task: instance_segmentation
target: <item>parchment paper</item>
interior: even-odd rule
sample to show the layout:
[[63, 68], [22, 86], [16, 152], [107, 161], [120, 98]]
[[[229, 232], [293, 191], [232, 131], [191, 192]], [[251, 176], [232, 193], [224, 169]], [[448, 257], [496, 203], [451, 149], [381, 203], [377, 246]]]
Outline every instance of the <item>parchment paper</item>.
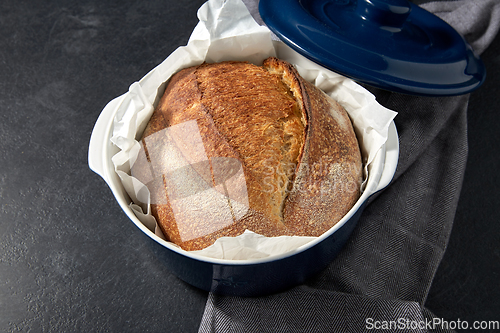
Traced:
[[[130, 168], [136, 160], [140, 147], [138, 141], [154, 109], [165, 88], [166, 82], [175, 73], [184, 68], [207, 62], [216, 62], [228, 60], [249, 61], [260, 66], [265, 58], [275, 56], [294, 64], [303, 78], [313, 83], [344, 106], [352, 119], [362, 152], [365, 169], [365, 178], [369, 177], [368, 168], [374, 157], [387, 140], [388, 128], [396, 113], [383, 107], [377, 103], [374, 96], [351, 80], [325, 69], [301, 56], [280, 42], [273, 41], [269, 29], [256, 23], [241, 0], [209, 0], [198, 11], [199, 22], [186, 45], [178, 48], [160, 64], [139, 81], [132, 84], [118, 109], [114, 119], [112, 141], [120, 150], [112, 159], [115, 169], [132, 201], [131, 207], [136, 215], [151, 231], [164, 238], [150, 210], [149, 190], [136, 179], [130, 176]], [[267, 239], [248, 230], [242, 236], [221, 238], [212, 246], [195, 253], [209, 257], [225, 259], [254, 259], [288, 252], [311, 241], [315, 237], [279, 237]]]

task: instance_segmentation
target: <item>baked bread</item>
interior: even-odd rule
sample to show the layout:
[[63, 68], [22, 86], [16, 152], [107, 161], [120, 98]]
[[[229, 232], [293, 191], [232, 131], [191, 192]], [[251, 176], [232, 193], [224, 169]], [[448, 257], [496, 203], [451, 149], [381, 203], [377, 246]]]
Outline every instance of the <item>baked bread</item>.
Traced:
[[172, 77], [140, 140], [141, 150], [131, 169], [131, 175], [148, 186], [151, 196], [151, 211], [166, 238], [186, 250], [199, 250], [213, 244], [217, 238], [224, 236], [237, 236], [247, 229], [269, 237], [284, 235], [319, 236], [338, 222], [351, 208], [359, 197], [362, 178], [362, 164], [359, 146], [349, 116], [340, 105], [313, 85], [301, 78], [293, 66], [284, 61], [272, 57], [265, 60], [262, 67], [243, 62], [230, 61], [213, 64], [206, 63], [182, 70]]

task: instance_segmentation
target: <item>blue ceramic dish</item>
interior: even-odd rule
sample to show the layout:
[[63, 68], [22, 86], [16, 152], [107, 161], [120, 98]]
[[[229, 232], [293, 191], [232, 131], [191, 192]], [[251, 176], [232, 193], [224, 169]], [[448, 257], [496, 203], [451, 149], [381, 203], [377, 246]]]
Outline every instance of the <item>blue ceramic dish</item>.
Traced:
[[387, 186], [392, 179], [397, 166], [399, 150], [398, 137], [394, 123], [390, 124], [387, 142], [377, 153], [370, 166], [368, 179], [362, 196], [346, 216], [326, 233], [312, 241], [290, 252], [261, 259], [241, 260], [213, 259], [185, 251], [155, 235], [139, 220], [130, 207], [130, 200], [114, 168], [112, 157], [120, 150], [111, 143], [114, 117], [126, 94], [111, 101], [103, 110], [96, 123], [92, 133], [89, 148], [89, 167], [103, 178], [110, 188], [120, 206], [133, 223], [148, 237], [152, 239], [158, 248], [156, 252], [169, 268], [171, 272], [189, 284], [204, 290], [226, 295], [251, 296], [263, 295], [280, 291], [302, 283], [325, 268], [335, 257], [347, 241], [371, 195]]

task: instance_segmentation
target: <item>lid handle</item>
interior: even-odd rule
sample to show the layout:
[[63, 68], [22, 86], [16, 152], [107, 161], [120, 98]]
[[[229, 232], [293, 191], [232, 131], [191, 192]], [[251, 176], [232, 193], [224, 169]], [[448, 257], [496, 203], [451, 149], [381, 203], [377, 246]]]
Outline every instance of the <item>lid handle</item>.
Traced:
[[378, 25], [380, 28], [394, 32], [396, 32], [400, 30], [410, 13], [411, 9], [411, 5], [408, 0], [358, 0], [357, 5], [357, 13], [362, 19]]

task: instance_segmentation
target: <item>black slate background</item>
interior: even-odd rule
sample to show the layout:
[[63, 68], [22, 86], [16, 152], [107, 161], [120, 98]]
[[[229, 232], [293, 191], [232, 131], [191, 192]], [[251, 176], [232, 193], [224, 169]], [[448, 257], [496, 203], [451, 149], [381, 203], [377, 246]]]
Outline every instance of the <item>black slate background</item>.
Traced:
[[0, 2], [0, 203], [0, 331], [43, 332], [196, 332], [203, 310], [207, 295], [179, 280], [157, 259], [149, 240], [132, 224], [121, 210], [104, 181], [88, 168], [87, 158], [90, 135], [97, 117], [109, 100], [127, 91], [129, 85], [143, 76], [179, 46], [186, 44], [190, 34], [197, 22], [196, 11], [204, 1], [30, 1], [9, 0]]
[[[51, 1], [2, 0], [0, 7], [0, 332], [196, 332], [204, 309], [207, 293], [194, 288], [174, 277], [158, 258], [157, 249], [128, 219], [116, 202], [106, 184], [88, 168], [87, 158], [90, 135], [96, 119], [107, 102], [127, 91], [129, 85], [146, 74], [179, 46], [184, 45], [197, 22], [196, 12], [203, 0], [152, 1], [112, 0]], [[500, 295], [498, 283], [500, 272], [500, 215], [497, 208], [500, 160], [497, 151], [500, 142], [497, 128], [499, 120], [498, 91], [500, 72], [500, 37], [482, 56], [489, 72], [484, 87], [471, 95], [469, 107], [469, 131], [470, 153], [459, 205], [449, 246], [429, 294], [426, 306], [437, 316], [449, 320], [500, 320]]]

